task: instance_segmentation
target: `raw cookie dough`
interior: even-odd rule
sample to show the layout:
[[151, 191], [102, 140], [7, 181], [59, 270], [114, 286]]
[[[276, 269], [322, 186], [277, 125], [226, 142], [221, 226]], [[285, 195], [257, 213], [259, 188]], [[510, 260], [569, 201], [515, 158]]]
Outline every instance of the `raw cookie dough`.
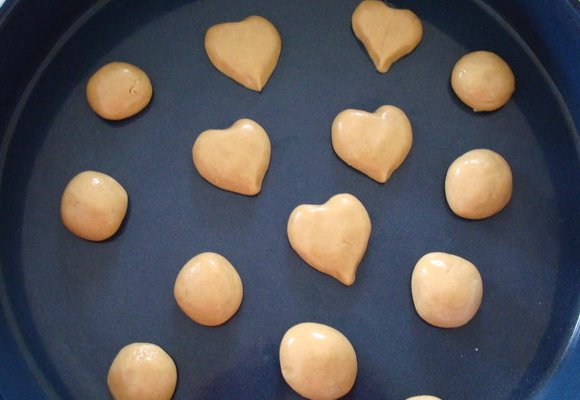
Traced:
[[239, 22], [231, 22], [214, 25], [206, 32], [205, 41], [205, 49], [212, 64], [221, 72], [247, 88], [258, 92], [262, 90], [276, 67], [281, 50], [281, 37], [275, 26], [266, 19], [259, 16], [250, 16]]
[[263, 180], [270, 162], [271, 148], [268, 136], [264, 129], [257, 123], [249, 119], [241, 119], [234, 123], [230, 128], [222, 130], [208, 130], [201, 133], [196, 140], [192, 149], [193, 162], [200, 175], [209, 182], [219, 188], [248, 196], [255, 195], [260, 192]]
[[177, 381], [177, 369], [171, 357], [159, 346], [149, 343], [133, 343], [122, 348], [111, 364], [108, 374], [107, 381], [110, 392], [115, 400], [170, 400], [174, 393]]
[[177, 277], [174, 287], [174, 296], [178, 305], [186, 315], [197, 323], [208, 326], [215, 326], [223, 324], [231, 318], [237, 311], [241, 304], [243, 296], [243, 287], [241, 279], [237, 271], [227, 259], [216, 253], [206, 252], [195, 256], [184, 265]]
[[111, 237], [117, 232], [126, 214], [128, 203], [128, 195], [124, 188], [111, 176], [95, 171], [84, 171], [75, 176], [67, 185], [62, 195], [60, 212], [62, 221], [66, 228], [74, 234], [82, 238], [93, 241], [102, 241]]
[[282, 375], [290, 387], [303, 397], [314, 400], [328, 400], [337, 399], [347, 394], [353, 386], [357, 376], [357, 358], [354, 348], [347, 338], [339, 331], [329, 326], [317, 323], [308, 322], [295, 325], [286, 332], [281, 342], [279, 355]]
[[287, 228], [288, 238], [293, 249], [310, 265], [319, 271], [335, 278], [344, 284], [349, 286], [354, 283], [358, 266], [367, 248], [371, 230], [371, 223], [370, 218], [363, 204], [355, 197], [349, 194], [338, 194], [329, 199], [324, 205], [312, 205], [304, 204], [295, 208], [289, 218]]
[[411, 10], [402, 10], [389, 7], [383, 1], [365, 0], [358, 5], [352, 16], [352, 28], [356, 36], [364, 45], [377, 70], [382, 73], [386, 73], [394, 62], [413, 51], [421, 41], [423, 33], [423, 28], [420, 20]]
[[474, 111], [492, 111], [500, 108], [507, 103], [515, 90], [515, 78], [513, 73], [508, 64], [500, 57], [492, 52], [484, 51], [475, 51], [465, 55], [458, 61], [453, 69], [451, 76], [451, 85], [454, 91], [459, 98]]
[[378, 182], [382, 183], [386, 182], [394, 171], [403, 163], [411, 148], [413, 137], [411, 124], [405, 113], [397, 107], [386, 105], [379, 108], [373, 113], [358, 110], [348, 109], [338, 114], [332, 125], [332, 144], [336, 153], [344, 162]]
[[482, 280], [479, 271], [471, 262], [455, 255], [439, 252], [433, 252], [425, 255], [418, 261], [414, 269], [411, 281], [412, 297], [417, 312], [421, 318], [431, 325], [443, 328], [453, 328], [465, 325], [474, 317], [480, 306], [482, 300], [483, 290]]
[[445, 191], [447, 202], [454, 213], [464, 218], [471, 219], [481, 219], [489, 217], [501, 211], [510, 201], [512, 193], [512, 174], [510, 166], [502, 156], [490, 150], [484, 149], [476, 149], [463, 154], [452, 163], [448, 169], [445, 181]]
[[103, 118], [109, 120], [121, 120], [135, 115], [147, 106], [151, 100], [153, 91], [151, 82], [145, 72], [137, 66], [122, 62], [112, 62], [100, 68], [89, 80], [86, 87], [86, 94], [88, 102], [93, 111]]
[[415, 396], [405, 399], [408, 400], [442, 400], [439, 398], [434, 396], [428, 395], [418, 395], [420, 396]]

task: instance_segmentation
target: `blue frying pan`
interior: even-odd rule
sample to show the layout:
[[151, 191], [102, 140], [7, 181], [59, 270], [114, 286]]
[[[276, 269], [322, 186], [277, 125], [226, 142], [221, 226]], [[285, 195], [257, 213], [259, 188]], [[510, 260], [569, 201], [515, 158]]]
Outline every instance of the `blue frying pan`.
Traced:
[[[422, 20], [425, 35], [416, 50], [393, 65], [387, 74], [379, 74], [351, 30], [350, 17], [358, 2], [353, 0], [221, 0], [118, 0], [0, 0], [0, 332], [0, 397], [6, 400], [35, 399], [108, 399], [107, 370], [119, 349], [131, 342], [154, 342], [174, 358], [180, 375], [174, 399], [298, 399], [281, 376], [277, 352], [284, 332], [298, 322], [313, 321], [333, 326], [347, 336], [357, 351], [359, 372], [349, 399], [401, 399], [419, 394], [432, 394], [445, 399], [580, 399], [580, 350], [578, 343], [580, 276], [580, 3], [576, 0], [490, 0], [392, 1], [396, 7], [412, 9]], [[321, 204], [336, 193], [351, 193], [361, 200], [371, 216], [373, 231], [354, 286], [348, 287], [308, 266], [291, 248], [285, 235], [288, 216], [299, 203]], [[405, 110], [413, 126], [414, 144], [407, 159], [386, 184], [377, 183], [341, 162], [330, 146], [330, 126], [336, 114], [347, 108], [372, 111], [388, 103]], [[252, 118], [266, 129], [272, 144], [272, 159], [260, 194], [250, 198], [221, 190], [201, 179], [191, 161], [191, 146], [201, 131], [226, 128], [240, 118]], [[483, 276], [484, 298], [477, 316], [463, 328], [441, 329], [428, 325], [415, 314], [410, 291], [411, 272], [418, 258], [431, 251], [451, 252], [474, 262]], [[210, 64], [203, 47], [204, 32], [215, 23], [240, 20], [250, 15], [261, 15], [277, 26], [283, 41], [280, 62], [262, 93], [251, 92], [219, 72]], [[239, 312], [225, 325], [213, 328], [197, 325], [182, 313], [173, 300], [174, 279], [186, 260], [203, 251], [216, 251], [232, 261], [244, 282], [244, 298]], [[496, 216], [480, 221], [461, 220], [447, 207], [443, 187], [446, 170], [453, 159], [474, 148], [489, 148], [503, 155], [513, 168], [514, 192], [510, 204]], [[129, 212], [119, 232], [112, 239], [96, 244], [73, 236], [59, 221], [60, 197], [67, 182], [81, 170], [103, 171], [121, 182], [129, 194]], [[84, 94], [87, 80], [102, 64], [122, 60], [143, 67], [154, 84], [154, 100], [141, 114], [121, 122], [107, 122], [90, 111]], [[516, 73], [516, 94], [501, 110], [476, 114], [457, 99], [449, 85], [450, 70], [463, 53], [486, 49], [501, 55]]]

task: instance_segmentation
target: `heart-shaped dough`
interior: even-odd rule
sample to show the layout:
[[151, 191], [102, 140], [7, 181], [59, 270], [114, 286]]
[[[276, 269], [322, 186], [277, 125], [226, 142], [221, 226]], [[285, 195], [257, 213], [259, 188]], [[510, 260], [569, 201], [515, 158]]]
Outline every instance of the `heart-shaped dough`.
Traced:
[[373, 113], [358, 110], [348, 109], [338, 114], [332, 125], [332, 144], [336, 153], [344, 162], [375, 180], [382, 183], [386, 182], [392, 174], [403, 162], [410, 151], [413, 139], [411, 124], [405, 113], [397, 107], [386, 105], [379, 108]]
[[260, 192], [262, 183], [270, 162], [271, 148], [268, 136], [264, 129], [257, 123], [249, 119], [240, 119], [229, 128], [224, 130], [208, 130], [201, 133], [196, 140], [192, 149], [193, 162], [200, 175], [209, 182], [222, 189], [246, 195], [254, 195]]
[[266, 19], [259, 16], [250, 16], [239, 22], [231, 22], [215, 25], [208, 29], [205, 36], [205, 48], [211, 62], [218, 70], [247, 88], [260, 92], [266, 84], [277, 64], [281, 50], [281, 37], [275, 26]]
[[344, 284], [349, 286], [354, 283], [358, 266], [366, 250], [371, 230], [371, 223], [370, 218], [363, 204], [355, 197], [349, 194], [338, 194], [329, 199], [324, 205], [312, 205], [304, 204], [296, 207], [290, 215], [287, 228], [288, 238], [293, 249], [310, 265], [319, 271], [332, 276]]
[[387, 72], [393, 63], [414, 50], [421, 41], [423, 34], [423, 28], [420, 20], [411, 10], [402, 10], [391, 8], [381, 1], [373, 0], [364, 0], [354, 11], [352, 17], [352, 27], [356, 36], [364, 45], [377, 70], [382, 73]]

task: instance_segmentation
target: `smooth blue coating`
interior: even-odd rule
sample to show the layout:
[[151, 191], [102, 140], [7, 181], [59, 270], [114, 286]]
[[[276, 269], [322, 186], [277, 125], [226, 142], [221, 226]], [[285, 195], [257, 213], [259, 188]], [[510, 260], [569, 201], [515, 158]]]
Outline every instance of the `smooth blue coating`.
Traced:
[[[359, 376], [349, 399], [400, 399], [427, 392], [445, 399], [575, 399], [580, 391], [578, 335], [574, 331], [579, 316], [580, 270], [580, 145], [576, 126], [580, 126], [578, 5], [577, 1], [392, 1], [397, 7], [413, 9], [424, 23], [425, 35], [419, 47], [381, 76], [350, 29], [350, 17], [357, 0], [233, 0], [165, 1], [7, 0], [0, 10], [0, 303], [0, 392], [5, 400], [60, 398], [107, 398], [106, 372], [118, 349], [132, 341], [152, 341], [174, 357], [180, 373], [175, 399], [297, 399], [280, 376], [277, 351], [283, 332], [296, 323], [315, 320], [343, 331], [358, 352]], [[338, 192], [351, 192], [365, 204], [373, 223], [373, 232], [355, 284], [349, 288], [307, 266], [291, 249], [285, 235], [287, 217], [297, 204], [323, 202]], [[330, 145], [330, 126], [336, 114], [347, 107], [372, 111], [385, 103], [403, 108], [413, 124], [415, 143], [407, 160], [385, 185], [375, 183], [338, 160]], [[205, 182], [192, 167], [191, 145], [202, 130], [225, 128], [242, 116], [257, 120], [271, 136], [272, 161], [259, 196], [247, 197], [221, 191]], [[450, 251], [477, 264], [484, 281], [484, 300], [478, 316], [464, 328], [446, 331], [429, 326], [414, 313], [409, 286], [414, 262], [429, 251]], [[213, 68], [203, 50], [203, 33], [214, 23], [238, 20], [252, 14], [263, 15], [279, 29], [284, 44], [279, 64], [261, 95], [243, 88]], [[244, 281], [245, 297], [238, 315], [218, 329], [198, 326], [181, 313], [171, 296], [175, 276], [185, 262], [201, 251], [218, 251], [235, 265]], [[467, 150], [486, 146], [502, 154], [513, 167], [515, 187], [512, 202], [497, 216], [477, 223], [455, 217], [444, 202], [443, 181], [448, 164]], [[129, 214], [119, 234], [105, 243], [89, 243], [71, 235], [58, 220], [60, 196], [66, 183], [80, 170], [91, 168], [110, 174], [123, 184], [130, 196]], [[480, 49], [496, 51], [513, 67], [517, 82], [515, 97], [497, 113], [475, 114], [454, 97], [448, 78], [455, 61], [466, 52]], [[150, 74], [155, 94], [148, 109], [127, 121], [111, 123], [98, 118], [87, 106], [83, 87], [91, 73], [113, 59], [132, 62]]]

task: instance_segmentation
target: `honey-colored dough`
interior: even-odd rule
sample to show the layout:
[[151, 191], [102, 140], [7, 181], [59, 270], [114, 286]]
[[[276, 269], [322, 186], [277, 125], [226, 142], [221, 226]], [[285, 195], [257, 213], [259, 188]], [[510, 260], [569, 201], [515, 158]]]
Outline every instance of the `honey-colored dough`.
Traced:
[[255, 195], [260, 192], [263, 180], [270, 162], [271, 148], [268, 136], [264, 129], [257, 123], [249, 119], [241, 119], [234, 123], [230, 128], [222, 130], [208, 130], [201, 133], [196, 140], [192, 149], [193, 163], [202, 177], [212, 184], [222, 189], [245, 195]]
[[344, 162], [378, 182], [385, 183], [394, 171], [403, 163], [411, 148], [413, 137], [411, 124], [405, 113], [397, 107], [386, 105], [379, 108], [373, 113], [358, 110], [348, 109], [338, 114], [332, 125], [332, 144], [336, 153]]
[[177, 369], [171, 357], [159, 346], [149, 343], [133, 343], [121, 349], [111, 364], [108, 374], [107, 381], [110, 392], [115, 400], [170, 400], [175, 390], [177, 381]]
[[258, 16], [250, 16], [239, 22], [231, 22], [214, 25], [206, 32], [205, 41], [205, 49], [210, 60], [215, 67], [227, 76], [249, 89], [260, 92], [267, 83], [277, 64], [281, 50], [281, 37], [274, 25], [265, 18]]
[[362, 42], [377, 70], [382, 73], [386, 73], [394, 62], [413, 51], [421, 41], [423, 34], [423, 28], [420, 20], [411, 10], [402, 10], [389, 7], [383, 1], [369, 0], [364, 0], [356, 8], [352, 16], [352, 28], [357, 38]]
[[408, 400], [442, 400], [439, 398], [434, 396], [428, 395], [418, 395], [420, 396], [415, 396], [405, 399]]
[[499, 109], [508, 102], [515, 90], [515, 77], [509, 65], [500, 57], [492, 52], [484, 51], [476, 51], [464, 55], [456, 64], [453, 69], [451, 77], [451, 84], [454, 91], [461, 100], [475, 111], [491, 111]]
[[334, 400], [346, 395], [352, 388], [356, 379], [358, 365], [355, 351], [349, 340], [339, 331], [329, 326], [317, 323], [308, 322], [296, 325], [289, 329], [285, 334], [280, 345], [279, 357], [282, 375], [290, 387], [303, 397], [313, 400]]
[[513, 185], [511, 168], [505, 159], [497, 153], [487, 149], [476, 149], [468, 152], [456, 159], [450, 166], [447, 173], [445, 183], [445, 192], [448, 204], [454, 213], [464, 218], [471, 219], [480, 219], [487, 218], [499, 212], [507, 205], [511, 198]]
[[346, 285], [351, 285], [355, 282], [357, 268], [362, 259], [367, 247], [371, 230], [371, 220], [363, 204], [355, 197], [349, 194], [339, 194], [330, 198], [324, 205], [313, 205], [303, 204], [294, 209], [289, 218], [287, 229], [288, 238], [293, 249], [311, 266], [323, 273], [330, 275]]
[[237, 311], [241, 304], [243, 296], [243, 287], [241, 279], [237, 271], [227, 259], [216, 253], [206, 252], [195, 256], [184, 265], [177, 277], [174, 287], [174, 296], [178, 305], [186, 315], [197, 323], [208, 326], [215, 326], [223, 324], [231, 318]]
[[483, 285], [479, 271], [471, 262], [455, 255], [439, 252], [425, 254], [417, 263], [413, 271], [411, 283], [413, 301], [417, 312], [421, 318], [431, 325], [443, 328], [453, 328], [465, 325], [475, 316], [481, 304], [483, 293]]
[[62, 221], [66, 228], [74, 234], [82, 238], [93, 241], [102, 241], [111, 237], [117, 232], [126, 214], [128, 203], [128, 195], [124, 188], [111, 176], [95, 171], [84, 171], [75, 176], [67, 185], [62, 195], [60, 212]]
[[138, 67], [124, 62], [112, 62], [100, 68], [89, 80], [86, 87], [86, 94], [88, 102], [93, 111], [103, 118], [109, 120], [121, 120], [135, 115], [147, 106], [152, 98], [153, 90], [151, 82], [146, 73]]

